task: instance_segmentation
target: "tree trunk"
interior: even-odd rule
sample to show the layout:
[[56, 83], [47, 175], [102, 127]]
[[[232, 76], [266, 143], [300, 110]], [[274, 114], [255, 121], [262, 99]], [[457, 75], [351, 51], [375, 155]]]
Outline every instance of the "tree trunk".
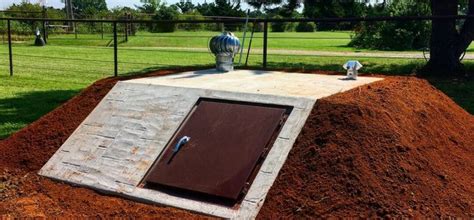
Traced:
[[[449, 75], [461, 72], [463, 68], [458, 56], [459, 34], [456, 28], [456, 19], [448, 20], [445, 19], [441, 20], [432, 20], [432, 30], [430, 44], [430, 60], [421, 72], [430, 75]], [[433, 16], [442, 16], [457, 15], [458, 5], [458, 0], [431, 0], [431, 8]]]
[[[74, 19], [73, 5], [72, 0], [65, 0], [65, 8], [67, 19]], [[75, 28], [75, 24], [72, 22], [68, 22], [68, 31], [75, 33], [76, 32]]]
[[[460, 34], [457, 45], [457, 48], [456, 55], [460, 57], [469, 46], [474, 39], [474, 21], [472, 18], [468, 18], [464, 23], [462, 28], [461, 29]], [[469, 0], [468, 11], [469, 16], [474, 14], [474, 0]]]

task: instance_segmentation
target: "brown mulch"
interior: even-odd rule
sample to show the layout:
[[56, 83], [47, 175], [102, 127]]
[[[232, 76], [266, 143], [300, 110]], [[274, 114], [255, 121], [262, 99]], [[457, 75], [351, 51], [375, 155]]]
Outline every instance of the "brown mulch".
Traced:
[[259, 216], [264, 218], [279, 217], [297, 217], [360, 216], [364, 217], [381, 216], [456, 216], [461, 217], [474, 216], [474, 117], [424, 80], [411, 77], [390, 77], [382, 81], [319, 100], [315, 106], [277, 179], [270, 192]]
[[[389, 77], [384, 80], [319, 100], [316, 105], [268, 196], [259, 216], [266, 219], [279, 217], [306, 218], [338, 216], [452, 216], [465, 217], [474, 216], [474, 117], [461, 108], [426, 81], [412, 77]], [[140, 203], [57, 182], [37, 175], [38, 171], [108, 92], [121, 77], [99, 80], [69, 101], [25, 128], [0, 142], [0, 217], [113, 217], [194, 218], [202, 216], [178, 209]], [[144, 76], [154, 76], [184, 71], [184, 69], [155, 72]]]

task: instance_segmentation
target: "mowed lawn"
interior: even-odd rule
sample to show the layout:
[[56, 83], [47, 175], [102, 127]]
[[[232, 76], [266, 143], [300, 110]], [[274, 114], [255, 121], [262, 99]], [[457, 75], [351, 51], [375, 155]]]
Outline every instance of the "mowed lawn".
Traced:
[[[338, 52], [349, 52], [368, 51], [376, 53], [382, 51], [362, 49], [347, 46], [355, 33], [348, 31], [323, 31], [319, 32], [308, 33], [294, 32], [268, 32], [268, 49], [273, 50], [333, 51]], [[137, 32], [135, 36], [130, 37], [127, 43], [120, 42], [125, 39], [124, 35], [119, 33], [119, 41], [121, 47], [132, 47], [136, 48], [147, 47], [168, 47], [191, 48], [206, 48], [211, 37], [221, 33], [220, 32], [204, 31], [179, 31], [171, 33], [159, 33]], [[104, 33], [104, 35], [98, 33], [96, 34], [80, 34], [76, 37], [74, 34], [64, 35], [57, 35], [51, 36], [51, 45], [73, 46], [104, 46], [111, 45], [113, 37], [111, 33]], [[252, 41], [252, 48], [259, 49], [263, 48], [263, 32], [255, 32]], [[249, 46], [251, 33], [246, 32], [245, 48]], [[243, 32], [233, 32], [242, 42], [244, 34]], [[474, 51], [474, 45], [471, 45], [467, 51]]]
[[[299, 50], [334, 51], [360, 51], [347, 46], [351, 39], [352, 32], [325, 32], [303, 33], [292, 32], [280, 33], [269, 32], [268, 47], [270, 49]], [[168, 47], [191, 48], [206, 48], [211, 37], [221, 33], [220, 32], [202, 31], [178, 31], [173, 33], [160, 33], [138, 32], [136, 36], [130, 37], [128, 43], [121, 43], [120, 47]], [[88, 46], [103, 46], [110, 45], [112, 37], [111, 33], [105, 33], [103, 39], [101, 34], [82, 34], [77, 37], [77, 40], [73, 34], [51, 36], [51, 45]], [[263, 32], [255, 32], [252, 42], [252, 48], [261, 49], [263, 46]], [[251, 33], [247, 32], [245, 46], [248, 46]], [[235, 32], [236, 36], [243, 40], [244, 32]], [[119, 42], [124, 39], [124, 35], [119, 35]]]
[[[106, 35], [101, 40], [101, 35], [89, 35], [79, 35], [77, 40], [74, 35], [61, 35], [51, 36], [48, 47], [37, 47], [31, 46], [32, 42], [15, 42], [13, 49], [14, 55], [14, 77], [9, 77], [8, 60], [8, 48], [6, 44], [0, 45], [0, 139], [6, 137], [37, 119], [66, 101], [96, 80], [113, 75], [113, 49], [105, 46], [110, 42], [110, 36]], [[158, 69], [183, 66], [208, 65], [213, 65], [215, 59], [207, 50], [186, 51], [168, 50], [161, 47], [206, 48], [209, 38], [218, 32], [177, 32], [166, 34], [160, 34], [140, 33], [136, 36], [130, 37], [129, 42], [120, 44], [119, 51], [119, 69], [120, 75], [140, 73]], [[311, 34], [303, 33], [269, 33], [280, 38], [269, 39], [269, 48], [296, 50], [351, 51], [355, 49], [346, 46], [350, 39], [350, 32], [319, 32]], [[349, 58], [345, 57], [332, 57], [289, 55], [268, 55], [268, 68], [315, 69], [342, 71], [341, 65]], [[399, 59], [363, 58], [358, 60], [365, 66], [362, 72], [369, 73], [394, 74], [409, 74], [414, 69], [423, 65], [425, 61], [421, 59]], [[462, 106], [472, 113], [474, 112], [474, 83], [460, 81], [431, 79], [432, 83], [450, 96]], [[252, 54], [249, 58], [249, 67], [259, 67], [262, 63], [262, 56], [258, 54]], [[255, 48], [261, 47], [261, 33], [256, 33], [256, 37], [252, 43]], [[467, 66], [474, 66], [471, 62]]]

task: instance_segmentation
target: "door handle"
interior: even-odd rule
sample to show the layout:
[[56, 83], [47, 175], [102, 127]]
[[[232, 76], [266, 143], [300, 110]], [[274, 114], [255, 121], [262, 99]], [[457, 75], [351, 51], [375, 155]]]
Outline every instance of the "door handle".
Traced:
[[170, 158], [167, 163], [168, 164], [172, 163], [171, 162], [178, 152], [182, 147], [183, 146], [190, 141], [191, 138], [187, 136], [183, 136], [178, 142], [175, 146], [172, 152], [172, 154]]
[[183, 136], [178, 142], [175, 146], [173, 150], [173, 154], [176, 154], [182, 147], [183, 146], [190, 141], [191, 138], [187, 136]]

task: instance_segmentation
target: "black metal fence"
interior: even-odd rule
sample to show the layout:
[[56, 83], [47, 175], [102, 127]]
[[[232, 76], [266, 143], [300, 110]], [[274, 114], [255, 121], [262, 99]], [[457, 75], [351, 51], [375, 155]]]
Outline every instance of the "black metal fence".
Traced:
[[[14, 56], [12, 44], [12, 22], [40, 22], [43, 35], [46, 43], [48, 39], [48, 33], [47, 28], [48, 24], [73, 24], [75, 25], [80, 23], [85, 24], [100, 24], [101, 34], [102, 40], [104, 37], [104, 25], [111, 27], [112, 39], [110, 43], [113, 48], [113, 72], [116, 77], [119, 72], [119, 52], [118, 48], [119, 42], [119, 37], [122, 37], [124, 41], [128, 41], [128, 38], [131, 33], [130, 28], [134, 24], [148, 25], [167, 24], [203, 24], [242, 25], [247, 22], [251, 24], [262, 24], [263, 37], [261, 38], [262, 42], [262, 59], [261, 68], [267, 68], [268, 62], [268, 41], [269, 23], [288, 22], [310, 22], [319, 23], [324, 22], [328, 23], [333, 22], [337, 23], [346, 22], [367, 22], [390, 21], [404, 21], [439, 20], [457, 20], [470, 18], [474, 18], [474, 16], [468, 15], [460, 15], [456, 16], [417, 16], [395, 17], [369, 17], [347, 18], [329, 18], [307, 19], [303, 18], [293, 19], [275, 19], [237, 18], [197, 20], [165, 20], [161, 21], [118, 19], [120, 20], [100, 19], [96, 20], [92, 19], [56, 19], [34, 18], [0, 18], [0, 21], [6, 22], [6, 32], [7, 38], [10, 76], [14, 75]], [[249, 49], [246, 54], [248, 59], [250, 52], [250, 44]], [[119, 26], [122, 27], [126, 31], [119, 30]], [[77, 30], [74, 33], [77, 39]]]

